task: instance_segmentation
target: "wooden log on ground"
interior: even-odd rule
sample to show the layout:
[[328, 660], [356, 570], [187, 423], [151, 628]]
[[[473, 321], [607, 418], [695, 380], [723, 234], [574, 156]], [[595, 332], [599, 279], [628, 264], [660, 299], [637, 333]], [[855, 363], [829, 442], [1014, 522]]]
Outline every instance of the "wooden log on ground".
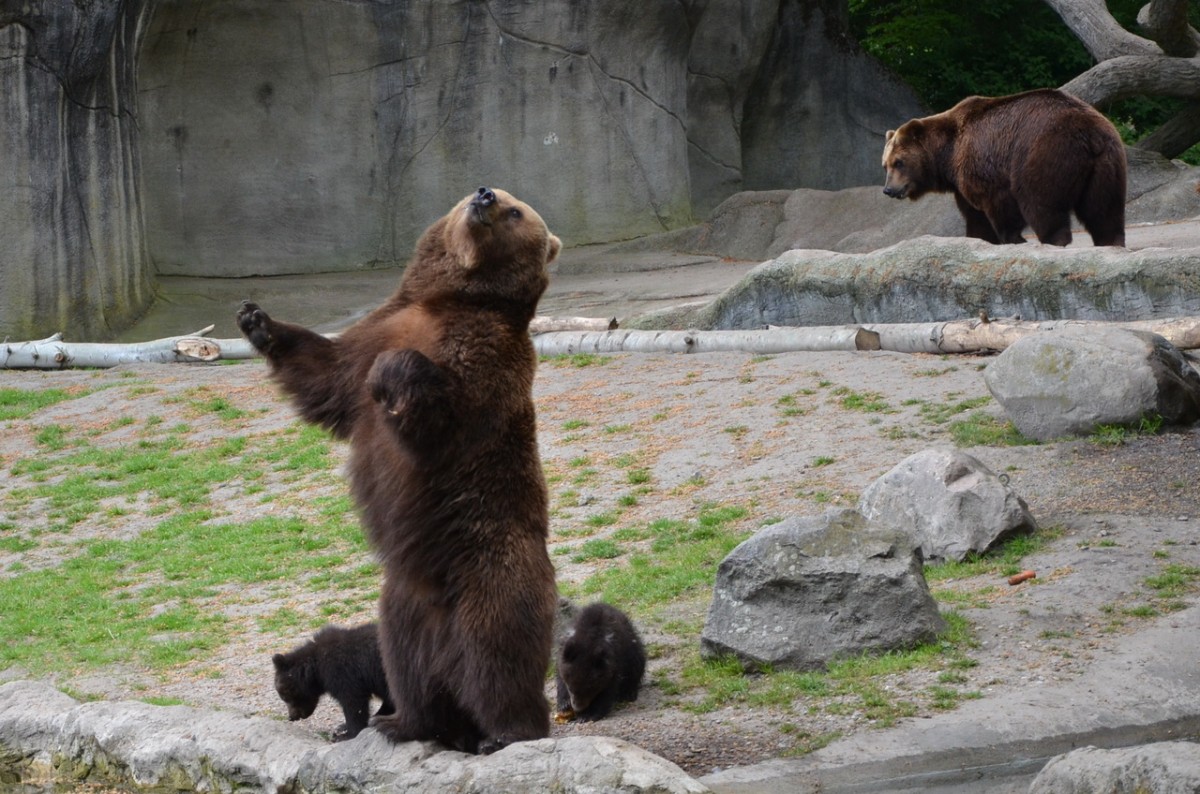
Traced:
[[[550, 331], [532, 336], [536, 351], [543, 355], [586, 353], [644, 352], [698, 353], [739, 351], [761, 354], [799, 352], [880, 350], [911, 353], [976, 353], [1001, 351], [1025, 335], [1075, 326], [1105, 325], [1158, 333], [1182, 351], [1200, 349], [1200, 316], [1124, 322], [1068, 320], [1036, 321], [974, 319], [932, 323], [849, 326], [774, 327], [760, 330], [698, 331], [634, 331], [630, 330]], [[211, 331], [211, 326], [194, 334], [130, 344], [67, 343], [57, 334], [42, 340], [0, 344], [0, 369], [55, 369], [71, 367], [110, 367], [126, 363], [159, 363], [249, 359], [259, 355], [245, 339], [209, 339], [203, 335]]]

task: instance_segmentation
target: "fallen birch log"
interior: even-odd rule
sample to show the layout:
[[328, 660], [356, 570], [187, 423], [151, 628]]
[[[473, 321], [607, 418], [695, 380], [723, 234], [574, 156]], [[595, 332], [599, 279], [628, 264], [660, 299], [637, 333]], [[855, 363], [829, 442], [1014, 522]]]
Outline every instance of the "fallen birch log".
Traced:
[[530, 333], [536, 335], [544, 333], [564, 331], [612, 331], [618, 328], [617, 318], [560, 317], [536, 316], [530, 323]]
[[[1011, 319], [983, 321], [978, 319], [916, 324], [876, 324], [853, 326], [773, 327], [761, 330], [693, 331], [550, 331], [533, 336], [534, 347], [541, 356], [586, 353], [645, 352], [699, 353], [710, 352], [765, 353], [880, 350], [910, 353], [974, 353], [1003, 350], [1022, 336], [1074, 326], [1105, 325], [1157, 333], [1182, 350], [1200, 349], [1200, 316], [1141, 321], [1119, 322], [1070, 320], [1026, 321]], [[66, 343], [58, 333], [43, 340], [0, 344], [0, 369], [57, 369], [71, 367], [105, 368], [128, 363], [161, 363], [251, 359], [259, 355], [245, 339], [210, 339], [204, 336], [212, 326], [190, 335], [127, 344]]]
[[571, 333], [565, 332], [542, 334], [533, 338], [535, 348], [540, 355], [623, 352], [658, 352], [695, 353], [740, 351], [760, 353], [879, 350], [879, 333], [857, 326], [824, 326], [769, 329], [765, 330], [681, 331], [624, 331]]
[[106, 368], [129, 363], [159, 363], [196, 362], [250, 358], [257, 354], [247, 341], [234, 339], [224, 340], [209, 339], [203, 336], [213, 330], [211, 326], [192, 334], [137, 343], [116, 344], [112, 343], [69, 343], [62, 340], [61, 333], [42, 340], [3, 344], [0, 348], [0, 369], [58, 369], [74, 367], [93, 368]]
[[996, 319], [985, 321], [977, 319], [920, 324], [868, 324], [863, 326], [879, 334], [881, 349], [897, 352], [954, 353], [978, 353], [988, 351], [1002, 351], [1019, 339], [1033, 333], [1048, 332], [1070, 327], [1105, 326], [1156, 333], [1181, 350], [1200, 349], [1200, 316], [1154, 320], [1118, 322], [1077, 320], [1023, 321], [1015, 319]]

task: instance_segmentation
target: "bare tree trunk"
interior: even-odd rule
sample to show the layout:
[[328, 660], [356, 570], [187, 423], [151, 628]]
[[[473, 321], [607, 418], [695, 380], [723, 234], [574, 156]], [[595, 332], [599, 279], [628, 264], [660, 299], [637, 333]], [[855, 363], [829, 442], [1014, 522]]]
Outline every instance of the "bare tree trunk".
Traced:
[[1135, 144], [1138, 149], [1156, 152], [1168, 158], [1178, 157], [1200, 139], [1200, 101], [1195, 101], [1188, 104], [1182, 111]]
[[1044, 0], [1052, 8], [1098, 62], [1125, 55], [1161, 55], [1162, 51], [1157, 45], [1122, 28], [1110, 14], [1103, 0]]
[[1193, 57], [1200, 51], [1200, 38], [1188, 23], [1188, 0], [1152, 0], [1149, 4], [1142, 8], [1137, 17], [1138, 24], [1148, 37], [1158, 43], [1166, 55], [1180, 57]]
[[[1138, 22], [1147, 39], [1123, 29], [1109, 13], [1104, 0], [1044, 0], [1060, 17], [1098, 62], [1095, 66], [1062, 86], [1062, 90], [1096, 106], [1139, 95], [1153, 95], [1200, 99], [1200, 36], [1188, 23], [1188, 0], [1151, 0], [1138, 14]], [[1200, 140], [1200, 126], [1191, 110], [1185, 110], [1145, 143], [1139, 142], [1138, 148], [1160, 152], [1169, 157], [1178, 155]]]
[[1096, 105], [1140, 95], [1160, 95], [1187, 98], [1200, 98], [1200, 57], [1191, 59], [1142, 56], [1121, 56], [1103, 61], [1062, 86], [1062, 90], [1076, 96], [1092, 105]]

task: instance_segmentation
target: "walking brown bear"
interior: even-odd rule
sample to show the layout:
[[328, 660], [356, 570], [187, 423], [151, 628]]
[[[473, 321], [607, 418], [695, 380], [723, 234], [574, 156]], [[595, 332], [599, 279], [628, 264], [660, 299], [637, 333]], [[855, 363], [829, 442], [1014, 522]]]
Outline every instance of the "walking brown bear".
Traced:
[[966, 235], [995, 243], [1022, 243], [1024, 227], [1029, 225], [1042, 243], [1064, 246], [1071, 242], [1070, 215], [1073, 211], [1098, 246], [1124, 246], [1127, 173], [1125, 149], [1115, 128], [1104, 116], [1083, 101], [1057, 90], [1041, 89], [1004, 97], [969, 97], [943, 113], [909, 121], [887, 134], [882, 163], [886, 170], [885, 195], [916, 200], [928, 192], [952, 192], [966, 223]]
[[538, 452], [532, 388], [537, 358], [527, 329], [548, 281], [547, 267], [562, 245], [534, 210], [503, 190], [479, 188], [424, 232], [396, 292], [384, 304], [333, 340], [270, 317], [254, 303], [244, 302], [236, 318], [244, 335], [269, 361], [273, 375], [304, 418], [350, 440], [349, 479], [369, 540], [380, 556], [384, 572], [379, 611], [379, 642], [395, 714], [375, 717], [371, 724], [394, 741], [433, 740], [469, 752], [492, 752], [512, 742], [542, 738], [549, 734], [549, 705], [542, 689], [549, 664], [557, 593], [546, 545], [548, 526], [547, 492]]

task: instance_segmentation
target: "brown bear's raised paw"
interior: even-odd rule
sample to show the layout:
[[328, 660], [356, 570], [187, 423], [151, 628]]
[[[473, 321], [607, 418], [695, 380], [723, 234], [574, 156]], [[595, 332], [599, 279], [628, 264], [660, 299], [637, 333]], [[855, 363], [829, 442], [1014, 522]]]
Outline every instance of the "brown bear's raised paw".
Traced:
[[272, 337], [269, 328], [271, 322], [269, 317], [257, 304], [244, 299], [237, 313], [236, 320], [239, 328], [251, 345], [261, 352], [266, 352], [271, 345]]

